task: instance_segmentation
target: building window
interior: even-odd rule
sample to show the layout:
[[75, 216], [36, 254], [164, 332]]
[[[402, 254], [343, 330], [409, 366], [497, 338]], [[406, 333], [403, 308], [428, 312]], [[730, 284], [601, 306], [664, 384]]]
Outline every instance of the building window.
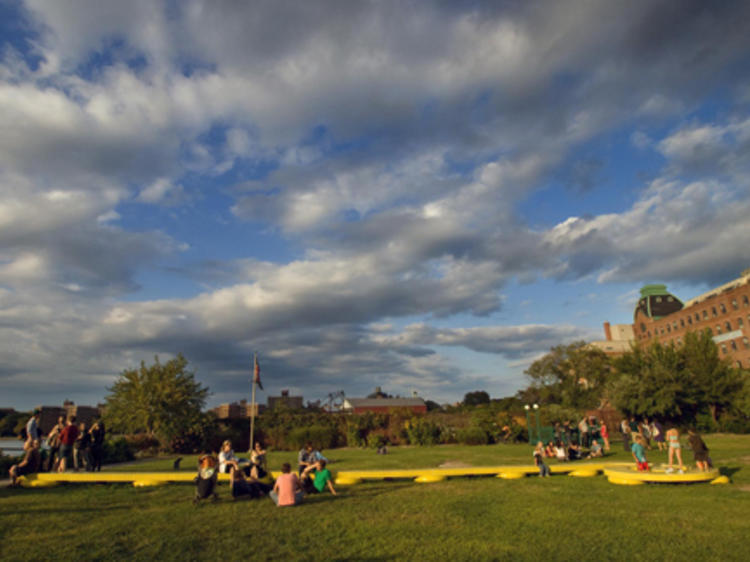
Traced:
[[689, 325], [692, 325], [692, 317], [690, 316], [688, 316], [687, 319]]
[[725, 344], [721, 344], [721, 350], [723, 354], [726, 354], [727, 352], [727, 348]]
[[703, 310], [703, 320], [708, 319], [708, 312], [707, 310]]
[[750, 349], [750, 342], [747, 337], [743, 337], [743, 344], [746, 349]]
[[722, 314], [725, 314], [726, 312], [726, 308], [724, 304], [722, 302], [720, 305], [720, 310]]
[[640, 323], [640, 328], [642, 333], [645, 332], [646, 332], [646, 327], [644, 323]]
[[671, 331], [671, 328], [669, 324], [667, 324], [666, 327], [668, 333], [672, 332]]
[[656, 299], [655, 299], [657, 303], [661, 303], [662, 301], [661, 297], [657, 296]]
[[712, 315], [714, 317], [716, 317], [718, 315], [716, 307], [711, 307]]
[[738, 317], [737, 320], [737, 324], [739, 329], [742, 329], [744, 324], [743, 321], [742, 317]]
[[733, 340], [731, 340], [730, 345], [733, 351], [737, 351], [737, 345], [735, 341]]
[[722, 333], [721, 326], [717, 324], [716, 327], [716, 331], [717, 335]]
[[740, 360], [737, 360], [736, 363], [737, 367], [741, 369], [742, 368], [742, 364]]
[[647, 337], [650, 338], [651, 338], [651, 334], [650, 329], [647, 333]]
[[727, 331], [731, 331], [732, 329], [730, 321], [726, 321], [725, 323], [725, 327]]
[[674, 300], [672, 296], [668, 296], [667, 299], [668, 302], [673, 302], [673, 300]]
[[743, 298], [743, 306], [747, 307], [748, 306], [750, 305], [750, 301], [747, 295], [744, 295]]
[[731, 303], [734, 310], [736, 310], [739, 308], [738, 303], [736, 299], [732, 299]]
[[713, 332], [709, 326], [707, 329], [706, 327], [706, 331], [710, 334], [708, 335], [713, 335]]
[[683, 328], [685, 327], [685, 322], [684, 318], [681, 318], [680, 321], [680, 327]]
[[663, 326], [660, 330], [660, 334], [662, 335], [664, 334], [664, 330]]

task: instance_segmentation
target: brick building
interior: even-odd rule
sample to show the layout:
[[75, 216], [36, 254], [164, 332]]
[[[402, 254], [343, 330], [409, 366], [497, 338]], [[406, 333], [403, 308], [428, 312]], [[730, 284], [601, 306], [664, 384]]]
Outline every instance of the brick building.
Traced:
[[279, 407], [285, 407], [291, 409], [303, 409], [303, 396], [290, 396], [289, 391], [287, 390], [281, 390], [281, 396], [274, 397], [270, 395], [267, 400], [269, 410], [273, 410]]
[[[219, 420], [234, 419], [245, 419], [251, 417], [252, 405], [247, 403], [247, 400], [242, 400], [238, 404], [237, 402], [229, 403], [225, 403], [211, 410]], [[257, 403], [255, 406], [255, 415], [259, 414], [262, 408]]]
[[635, 309], [633, 329], [635, 340], [642, 344], [647, 345], [655, 341], [662, 343], [682, 343], [685, 332], [709, 330], [720, 351], [720, 356], [730, 358], [737, 367], [750, 368], [750, 299], [750, 270], [745, 270], [741, 277], [683, 303], [680, 299], [668, 292], [665, 285], [647, 285], [641, 289], [641, 296]]
[[349, 398], [345, 399], [342, 406], [342, 410], [358, 414], [367, 412], [386, 413], [394, 409], [400, 409], [405, 408], [410, 410], [414, 413], [423, 414], [427, 412], [427, 407], [425, 401], [421, 398]]

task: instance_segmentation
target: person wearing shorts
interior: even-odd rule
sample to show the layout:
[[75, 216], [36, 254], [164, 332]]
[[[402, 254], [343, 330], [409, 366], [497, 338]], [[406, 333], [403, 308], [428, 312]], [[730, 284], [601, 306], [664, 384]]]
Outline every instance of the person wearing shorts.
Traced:
[[58, 468], [58, 472], [64, 472], [68, 466], [69, 467], [73, 465], [73, 448], [78, 436], [78, 429], [75, 416], [70, 416], [65, 427], [63, 429], [60, 434], [60, 447], [59, 454], [60, 460]]
[[705, 472], [709, 470], [708, 454], [709, 450], [699, 434], [695, 430], [691, 429], [688, 432], [688, 442], [693, 452], [695, 462], [698, 469]]
[[675, 455], [679, 462], [679, 473], [683, 475], [683, 462], [681, 454], [681, 447], [678, 428], [670, 428], [666, 433], [666, 438], [668, 443], [669, 451], [668, 455], [669, 461], [669, 466], [666, 472], [670, 473], [674, 472], [673, 461]]

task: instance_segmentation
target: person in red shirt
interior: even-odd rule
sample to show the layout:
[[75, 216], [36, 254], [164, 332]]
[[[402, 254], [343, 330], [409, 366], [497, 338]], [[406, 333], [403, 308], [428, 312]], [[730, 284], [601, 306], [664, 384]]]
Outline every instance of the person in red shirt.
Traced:
[[72, 456], [74, 444], [78, 436], [79, 431], [76, 423], [76, 416], [70, 416], [67, 422], [67, 424], [60, 433], [60, 448], [59, 453], [60, 461], [58, 471], [60, 472], [64, 472], [67, 466], [72, 465], [73, 461]]

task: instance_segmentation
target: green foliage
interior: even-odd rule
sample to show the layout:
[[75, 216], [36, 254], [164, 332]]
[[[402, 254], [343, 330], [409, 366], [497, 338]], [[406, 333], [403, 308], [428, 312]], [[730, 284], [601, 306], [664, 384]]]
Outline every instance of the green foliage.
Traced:
[[[614, 405], [628, 415], [645, 416], [656, 416], [668, 422], [689, 425], [699, 423], [705, 429], [717, 428], [719, 413], [729, 409], [742, 387], [742, 380], [738, 371], [732, 367], [727, 359], [721, 359], [709, 331], [700, 334], [686, 333], [683, 345], [663, 345], [656, 342], [646, 349], [638, 346], [615, 361], [616, 368], [620, 376], [611, 384], [609, 394]], [[702, 413], [710, 416], [710, 422], [700, 417]]]
[[135, 456], [133, 448], [124, 437], [118, 437], [120, 438], [105, 441], [103, 447], [103, 464], [126, 462], [134, 460]]
[[206, 419], [202, 411], [209, 391], [194, 379], [194, 374], [186, 370], [188, 361], [181, 355], [162, 365], [156, 356], [154, 364], [149, 366], [142, 362], [140, 368], [124, 371], [112, 387], [108, 389], [110, 394], [106, 397], [105, 422], [115, 431], [121, 433], [144, 433], [150, 437], [157, 438], [163, 444], [169, 445], [187, 431], [191, 432]]
[[601, 398], [607, 378], [611, 371], [611, 361], [601, 350], [589, 347], [585, 342], [577, 342], [572, 344], [556, 346], [542, 358], [534, 362], [524, 373], [532, 380], [531, 386], [521, 394], [526, 401], [547, 404], [558, 404], [566, 408], [581, 410], [595, 407]]
[[0, 437], [14, 437], [20, 434], [21, 428], [23, 428], [31, 415], [31, 412], [15, 412], [4, 415], [0, 420]]
[[456, 436], [458, 442], [467, 445], [485, 445], [490, 443], [490, 437], [487, 432], [480, 427], [472, 426], [457, 431]]
[[320, 449], [337, 447], [337, 431], [332, 427], [316, 425], [294, 428], [288, 435], [287, 442], [295, 448], [301, 448], [305, 443], [311, 442], [315, 448]]
[[482, 404], [487, 404], [490, 402], [490, 398], [489, 394], [485, 391], [476, 391], [472, 392], [466, 393], [463, 400], [463, 404], [466, 406], [474, 406]]
[[415, 445], [433, 445], [440, 442], [441, 434], [441, 428], [439, 425], [425, 417], [414, 417], [406, 422], [406, 432], [410, 444]]

